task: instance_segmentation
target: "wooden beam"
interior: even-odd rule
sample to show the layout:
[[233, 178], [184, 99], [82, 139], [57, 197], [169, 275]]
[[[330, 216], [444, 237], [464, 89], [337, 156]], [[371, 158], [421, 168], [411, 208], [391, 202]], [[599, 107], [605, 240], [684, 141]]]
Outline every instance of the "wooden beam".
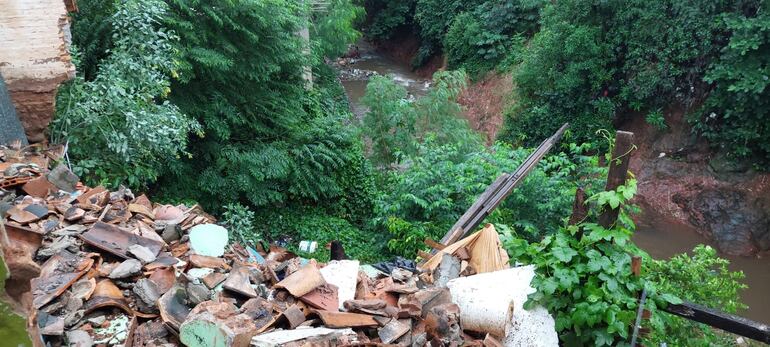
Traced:
[[455, 224], [444, 236], [441, 240], [442, 244], [449, 245], [457, 241], [463, 237], [465, 233], [474, 231], [483, 221], [515, 188], [536, 166], [537, 164], [561, 138], [570, 124], [565, 123], [559, 130], [550, 137], [542, 142], [534, 152], [518, 167], [516, 171], [510, 174], [503, 174], [496, 179], [474, 203], [460, 218]]
[[687, 319], [706, 324], [716, 328], [765, 343], [770, 345], [770, 326], [741, 317], [687, 302], [676, 305], [671, 304], [661, 310]]
[[446, 245], [439, 243], [429, 238], [426, 238], [424, 241], [425, 244], [430, 247], [436, 250], [443, 250], [446, 246]]
[[[620, 131], [616, 132], [615, 146], [612, 154], [605, 191], [610, 191], [615, 190], [620, 186], [625, 184], [630, 160], [630, 156], [633, 146], [634, 135], [632, 132]], [[619, 208], [612, 209], [606, 207], [599, 217], [598, 223], [607, 229], [616, 222], [619, 212]]]

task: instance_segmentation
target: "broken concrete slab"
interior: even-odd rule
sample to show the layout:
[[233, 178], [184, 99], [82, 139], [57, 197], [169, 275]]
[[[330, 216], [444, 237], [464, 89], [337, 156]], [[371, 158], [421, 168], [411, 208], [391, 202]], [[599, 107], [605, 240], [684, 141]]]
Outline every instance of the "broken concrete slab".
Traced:
[[459, 277], [461, 270], [461, 261], [460, 259], [449, 254], [443, 254], [441, 258], [440, 262], [433, 272], [433, 284], [438, 287], [446, 287], [446, 284], [451, 280]]
[[37, 314], [37, 325], [41, 334], [44, 335], [53, 335], [60, 336], [64, 334], [64, 320], [60, 317], [54, 316], [42, 311]]
[[229, 242], [227, 229], [221, 226], [214, 224], [201, 224], [191, 228], [189, 233], [191, 250], [196, 254], [205, 256], [216, 257], [221, 257], [224, 253], [226, 247]]
[[326, 282], [333, 284], [338, 287], [339, 309], [344, 309], [343, 304], [345, 301], [355, 299], [355, 294], [359, 268], [359, 261], [355, 260], [341, 260], [337, 261], [331, 261], [319, 271]]
[[189, 300], [193, 305], [197, 305], [205, 301], [211, 300], [211, 292], [205, 285], [201, 284], [196, 284], [191, 282], [187, 284], [186, 289], [187, 295]]
[[139, 244], [135, 244], [128, 247], [128, 254], [133, 255], [137, 259], [143, 264], [148, 264], [153, 262], [156, 258], [156, 253], [154, 253], [148, 248]]
[[156, 303], [161, 295], [159, 287], [156, 283], [149, 279], [143, 278], [136, 282], [133, 288], [133, 292], [146, 307], [151, 308], [156, 307]]
[[81, 330], [73, 330], [66, 333], [66, 339], [68, 346], [73, 347], [92, 347], [94, 343], [93, 340], [88, 332]]
[[59, 189], [69, 193], [75, 191], [79, 178], [73, 173], [72, 173], [64, 163], [60, 163], [52, 170], [48, 173], [47, 178], [51, 183]]
[[121, 279], [130, 277], [138, 274], [141, 272], [142, 266], [141, 262], [135, 259], [127, 259], [120, 264], [111, 271], [108, 277], [112, 279]]

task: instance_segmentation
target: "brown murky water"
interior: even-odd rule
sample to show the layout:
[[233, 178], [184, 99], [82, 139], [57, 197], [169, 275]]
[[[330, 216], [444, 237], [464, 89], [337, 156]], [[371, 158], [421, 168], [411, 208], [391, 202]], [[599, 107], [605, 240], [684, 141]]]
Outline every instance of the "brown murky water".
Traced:
[[[354, 62], [338, 68], [350, 71], [355, 70], [363, 72], [376, 72], [378, 75], [389, 76], [398, 84], [404, 87], [410, 95], [417, 97], [424, 95], [429, 88], [429, 81], [422, 78], [413, 72], [410, 68], [376, 52], [368, 43], [362, 41], [357, 44], [360, 54], [360, 58], [353, 59]], [[365, 105], [361, 104], [360, 99], [364, 96], [368, 82], [368, 78], [342, 78], [342, 83], [350, 101], [351, 106], [353, 113], [360, 117], [365, 113], [367, 109]], [[352, 74], [341, 74], [344, 76], [348, 76]]]
[[[637, 230], [633, 238], [634, 242], [656, 259], [667, 259], [676, 254], [689, 253], [697, 244], [711, 244], [703, 237], [689, 226], [671, 222], [660, 218], [644, 217], [645, 223], [637, 225]], [[744, 283], [749, 286], [741, 295], [742, 301], [750, 307], [746, 310], [737, 314], [753, 320], [765, 323], [770, 323], [770, 301], [767, 296], [770, 292], [770, 259], [721, 255], [720, 256], [730, 261], [730, 269], [734, 271], [742, 271], [745, 275]]]

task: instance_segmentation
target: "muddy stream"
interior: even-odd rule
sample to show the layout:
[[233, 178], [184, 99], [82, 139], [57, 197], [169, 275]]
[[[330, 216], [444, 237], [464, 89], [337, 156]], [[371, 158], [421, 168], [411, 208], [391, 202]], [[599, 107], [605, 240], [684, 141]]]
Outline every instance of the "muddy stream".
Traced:
[[[417, 97], [425, 94], [429, 88], [428, 81], [418, 76], [406, 65], [389, 58], [365, 43], [358, 43], [359, 55], [351, 58], [344, 59], [343, 64], [335, 64], [340, 71], [341, 79], [351, 104], [352, 111], [360, 118], [366, 111], [366, 106], [361, 104], [361, 99], [365, 93], [368, 77], [374, 75], [391, 75], [396, 82], [404, 86], [412, 96]], [[674, 255], [689, 252], [698, 244], [710, 244], [707, 240], [690, 227], [667, 221], [662, 218], [638, 218], [649, 222], [639, 223], [633, 239], [638, 246], [657, 259], [667, 259]], [[766, 298], [770, 290], [770, 259], [764, 259], [719, 255], [731, 261], [730, 270], [743, 271], [746, 276], [744, 282], [750, 287], [742, 292], [742, 301], [750, 307], [739, 314], [748, 318], [770, 324], [770, 301]]]

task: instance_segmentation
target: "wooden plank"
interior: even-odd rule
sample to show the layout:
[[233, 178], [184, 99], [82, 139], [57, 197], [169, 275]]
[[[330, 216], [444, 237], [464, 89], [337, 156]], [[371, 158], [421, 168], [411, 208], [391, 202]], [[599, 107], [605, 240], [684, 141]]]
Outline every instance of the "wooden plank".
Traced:
[[508, 173], [503, 173], [482, 193], [472, 205], [457, 221], [446, 235], [442, 238], [441, 243], [447, 245], [449, 240], [457, 240], [461, 238], [465, 231], [464, 226], [482, 206], [487, 199], [501, 188], [503, 184], [510, 176]]
[[[617, 131], [616, 134], [615, 146], [612, 155], [612, 160], [609, 164], [609, 171], [605, 191], [610, 191], [615, 190], [620, 186], [625, 184], [630, 160], [630, 156], [633, 146], [634, 134], [631, 132]], [[613, 209], [605, 209], [599, 217], [598, 224], [608, 228], [616, 222], [619, 212], [619, 208]]]
[[765, 343], [770, 345], [770, 326], [741, 317], [687, 302], [676, 305], [668, 305], [663, 311], [691, 320], [709, 325], [716, 328]]
[[429, 238], [426, 238], [424, 241], [425, 244], [430, 247], [437, 250], [443, 250], [446, 246], [446, 245], [439, 243]]
[[449, 245], [462, 238], [467, 232], [471, 232], [477, 228], [490, 213], [502, 203], [518, 184], [534, 169], [536, 165], [550, 150], [561, 138], [570, 124], [565, 123], [556, 133], [541, 143], [538, 147], [517, 169], [513, 174], [503, 174], [491, 185], [484, 192], [445, 235], [441, 240], [442, 244]]

